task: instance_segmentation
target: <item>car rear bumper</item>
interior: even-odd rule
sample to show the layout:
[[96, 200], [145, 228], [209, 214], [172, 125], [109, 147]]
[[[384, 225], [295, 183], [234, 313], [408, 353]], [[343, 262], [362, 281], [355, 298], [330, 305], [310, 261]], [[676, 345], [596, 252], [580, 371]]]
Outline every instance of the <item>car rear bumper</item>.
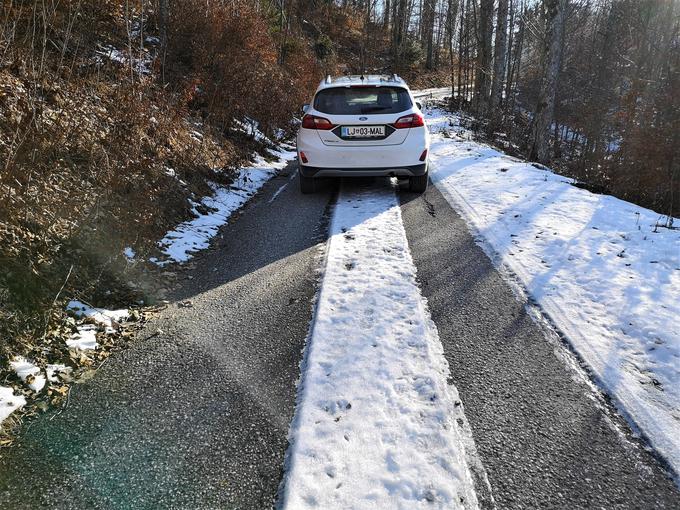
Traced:
[[297, 140], [297, 149], [301, 165], [318, 170], [320, 176], [347, 175], [351, 172], [358, 176], [363, 175], [371, 176], [378, 175], [422, 175], [427, 162], [420, 159], [424, 151], [429, 149], [429, 138], [426, 128], [411, 128], [402, 143], [394, 145], [364, 144], [360, 145], [347, 145], [341, 142], [336, 145], [329, 145], [324, 143], [316, 131], [308, 130], [300, 130]]
[[427, 163], [422, 163], [417, 165], [386, 167], [348, 168], [322, 168], [299, 164], [300, 174], [305, 177], [370, 177], [389, 176], [406, 177], [421, 176], [427, 173]]

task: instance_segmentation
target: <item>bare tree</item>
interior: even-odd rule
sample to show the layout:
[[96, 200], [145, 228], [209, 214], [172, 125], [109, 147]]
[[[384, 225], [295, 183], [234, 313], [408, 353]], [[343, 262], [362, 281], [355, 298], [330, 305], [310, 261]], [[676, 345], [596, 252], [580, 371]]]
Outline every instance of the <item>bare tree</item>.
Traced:
[[163, 48], [165, 48], [167, 44], [167, 35], [169, 16], [169, 0], [159, 0], [159, 28], [161, 43]]
[[434, 68], [434, 34], [435, 12], [435, 0], [424, 0], [421, 18], [422, 34], [423, 42], [426, 48], [426, 68], [430, 70]]
[[503, 88], [503, 84], [505, 76], [507, 45], [508, 7], [508, 0], [499, 0], [497, 17], [494, 56], [493, 82], [492, 82], [490, 102], [493, 116], [498, 120], [498, 114], [502, 100]]
[[494, 12], [494, 0], [480, 0], [477, 30], [477, 63], [475, 81], [475, 104], [478, 114], [486, 114], [489, 108], [490, 82], [492, 62], [493, 10]]
[[530, 157], [544, 163], [548, 162], [550, 157], [549, 151], [550, 147], [550, 131], [554, 118], [555, 100], [558, 76], [560, 71], [562, 55], [564, 30], [568, 0], [544, 0], [543, 5], [546, 30], [544, 42], [544, 74], [532, 126], [532, 135]]

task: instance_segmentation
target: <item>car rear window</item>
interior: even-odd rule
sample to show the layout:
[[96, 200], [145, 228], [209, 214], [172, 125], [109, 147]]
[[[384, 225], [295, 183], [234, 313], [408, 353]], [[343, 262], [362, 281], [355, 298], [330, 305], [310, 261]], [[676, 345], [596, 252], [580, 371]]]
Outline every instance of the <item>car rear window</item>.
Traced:
[[398, 87], [342, 87], [325, 89], [316, 94], [313, 108], [322, 113], [343, 115], [364, 114], [381, 114], [400, 113], [412, 107], [411, 99], [406, 89]]

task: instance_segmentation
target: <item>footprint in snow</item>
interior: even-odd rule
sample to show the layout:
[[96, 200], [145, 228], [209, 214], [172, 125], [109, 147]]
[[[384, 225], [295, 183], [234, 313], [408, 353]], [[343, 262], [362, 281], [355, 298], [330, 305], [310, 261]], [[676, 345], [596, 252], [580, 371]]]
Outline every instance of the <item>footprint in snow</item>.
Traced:
[[[349, 411], [352, 407], [350, 402], [344, 399], [328, 402], [323, 406], [324, 411], [332, 415], [336, 415], [344, 411]], [[341, 417], [337, 416], [336, 421]]]

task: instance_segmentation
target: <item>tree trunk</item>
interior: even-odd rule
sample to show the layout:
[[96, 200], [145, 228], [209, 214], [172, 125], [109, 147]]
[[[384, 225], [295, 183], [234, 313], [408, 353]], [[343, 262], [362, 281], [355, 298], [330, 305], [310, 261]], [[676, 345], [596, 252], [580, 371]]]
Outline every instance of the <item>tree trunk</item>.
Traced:
[[459, 41], [458, 52], [458, 83], [457, 98], [459, 99], [459, 103], [462, 104], [463, 82], [463, 70], [464, 48], [465, 34], [466, 24], [465, 20], [466, 6], [466, 0], [461, 0], [460, 13]]
[[161, 43], [162, 47], [165, 48], [167, 44], [167, 33], [169, 17], [169, 9], [168, 0], [159, 0], [159, 28]]
[[435, 11], [435, 0], [425, 0], [423, 5], [422, 18], [422, 23], [423, 37], [426, 47], [426, 68], [431, 71], [434, 67], [433, 55], [434, 53], [434, 33]]
[[[451, 82], [451, 100], [453, 100], [456, 95], [454, 57], [454, 42], [458, 4], [458, 0], [448, 0], [446, 19], [446, 40], [448, 44]], [[458, 56], [460, 61], [460, 53]]]
[[403, 44], [406, 34], [408, 15], [407, 17], [408, 4], [408, 0], [394, 0], [393, 7], [393, 15], [392, 19], [393, 23], [393, 46], [392, 50], [393, 54], [393, 70], [396, 72], [400, 70], [401, 59], [401, 55]]
[[557, 84], [557, 79], [560, 72], [565, 21], [568, 0], [544, 0], [544, 7], [546, 15], [546, 38], [544, 51], [545, 57], [545, 72], [542, 82], [532, 127], [532, 144], [530, 152], [530, 157], [542, 163], [550, 162], [550, 129], [553, 122]]
[[475, 104], [478, 114], [483, 115], [488, 111], [489, 104], [490, 84], [492, 57], [493, 15], [494, 0], [480, 0], [479, 15], [477, 30], [477, 63], [475, 81]]
[[506, 110], [511, 116], [514, 112], [515, 104], [515, 96], [514, 87], [515, 77], [519, 72], [521, 67], [525, 25], [526, 8], [522, 1], [522, 9], [520, 12], [520, 21], [519, 21], [515, 44], [515, 49], [511, 52], [514, 54], [514, 58], [509, 66], [506, 87]]
[[506, 103], [508, 96], [507, 92], [508, 90], [508, 83], [510, 76], [510, 69], [512, 64], [514, 39], [515, 21], [515, 0], [509, 0], [509, 7], [508, 36], [506, 58], [506, 64], [505, 68], [506, 70], [505, 85], [506, 93], [505, 100], [501, 102]]
[[494, 63], [493, 80], [491, 90], [491, 102], [492, 114], [497, 117], [500, 110], [500, 106], [502, 102], [503, 85], [505, 74], [507, 46], [508, 1], [509, 0], [499, 0], [496, 28], [496, 33], [494, 53]]

